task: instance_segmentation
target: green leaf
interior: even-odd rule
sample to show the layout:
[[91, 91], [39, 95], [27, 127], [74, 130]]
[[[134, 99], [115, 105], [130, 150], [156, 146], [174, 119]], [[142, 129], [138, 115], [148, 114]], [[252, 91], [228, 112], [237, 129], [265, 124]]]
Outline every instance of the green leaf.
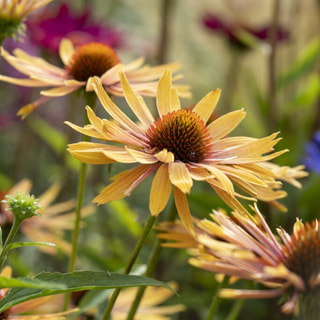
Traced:
[[67, 140], [64, 134], [63, 135], [60, 131], [49, 125], [44, 121], [40, 118], [34, 115], [34, 116], [29, 118], [28, 120], [28, 124], [35, 133], [43, 140], [58, 154], [62, 154], [66, 150]]
[[288, 105], [284, 108], [285, 111], [289, 113], [295, 110], [304, 109], [304, 110], [308, 107], [312, 107], [315, 102], [318, 98], [320, 93], [320, 78], [318, 74], [314, 73], [312, 73], [309, 77], [302, 89], [297, 92], [293, 97], [293, 98], [288, 101]]
[[104, 289], [141, 286], [162, 286], [172, 290], [168, 285], [155, 279], [134, 275], [128, 275], [97, 271], [76, 271], [71, 273], [55, 273], [43, 272], [37, 275], [34, 279], [36, 281], [47, 281], [51, 283], [64, 286], [63, 288], [56, 288], [53, 286], [49, 289], [25, 288], [14, 288], [10, 290], [0, 302], [0, 313], [7, 309], [22, 302], [41, 297], [51, 295], [62, 293], [96, 289]]
[[320, 41], [314, 40], [304, 48], [302, 52], [298, 57], [296, 61], [294, 62], [289, 70], [279, 77], [278, 82], [278, 88], [282, 88], [288, 86], [301, 77], [309, 73], [315, 66], [318, 60], [320, 49]]
[[8, 278], [0, 275], [0, 289], [7, 288], [20, 288], [17, 290], [21, 290], [21, 288], [34, 288], [44, 290], [42, 289], [59, 290], [66, 288], [63, 284], [45, 281], [39, 280], [40, 279], [26, 278]]

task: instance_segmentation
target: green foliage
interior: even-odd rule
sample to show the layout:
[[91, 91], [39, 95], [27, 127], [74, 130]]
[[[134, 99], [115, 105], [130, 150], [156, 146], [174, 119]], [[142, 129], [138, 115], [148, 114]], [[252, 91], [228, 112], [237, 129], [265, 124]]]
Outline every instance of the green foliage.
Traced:
[[[168, 285], [160, 281], [153, 279], [135, 275], [126, 275], [122, 274], [96, 271], [76, 271], [71, 273], [56, 273], [43, 272], [37, 275], [33, 279], [25, 278], [21, 278], [21, 282], [25, 281], [30, 284], [34, 283], [34, 288], [30, 288], [32, 285], [28, 288], [16, 288], [10, 290], [3, 299], [0, 300], [0, 313], [7, 309], [22, 302], [41, 297], [62, 293], [96, 289], [104, 289], [119, 288], [141, 286], [162, 286], [171, 289]], [[42, 284], [47, 282], [48, 286], [44, 287], [36, 287], [39, 282], [39, 279]], [[13, 287], [17, 287], [19, 285], [13, 285]], [[9, 287], [6, 282], [7, 287]]]

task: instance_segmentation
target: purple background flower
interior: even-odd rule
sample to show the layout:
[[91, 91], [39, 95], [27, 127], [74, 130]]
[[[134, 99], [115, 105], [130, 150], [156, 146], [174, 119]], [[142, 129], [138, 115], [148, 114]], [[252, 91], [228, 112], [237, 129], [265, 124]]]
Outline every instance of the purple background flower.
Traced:
[[303, 161], [308, 170], [313, 171], [320, 175], [320, 131], [317, 131], [314, 135], [312, 140], [308, 143], [307, 144], [305, 149], [307, 154]]

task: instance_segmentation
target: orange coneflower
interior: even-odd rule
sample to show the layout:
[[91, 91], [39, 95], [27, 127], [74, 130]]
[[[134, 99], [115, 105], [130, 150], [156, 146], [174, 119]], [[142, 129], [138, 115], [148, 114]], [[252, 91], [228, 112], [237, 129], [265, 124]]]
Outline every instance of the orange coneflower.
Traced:
[[[127, 64], [122, 64], [115, 51], [107, 45], [100, 43], [88, 43], [75, 48], [70, 40], [62, 39], [60, 46], [60, 57], [64, 65], [64, 68], [57, 67], [47, 62], [41, 58], [31, 56], [19, 49], [14, 50], [14, 55], [10, 55], [5, 49], [1, 48], [1, 54], [6, 61], [13, 67], [27, 76], [27, 78], [15, 78], [3, 75], [0, 75], [0, 80], [18, 85], [30, 87], [52, 87], [52, 89], [41, 91], [42, 97], [20, 109], [18, 113], [24, 118], [46, 101], [54, 97], [64, 96], [81, 88], [91, 91], [91, 86], [87, 86], [88, 80], [94, 76], [98, 76], [108, 93], [119, 96], [123, 96], [123, 91], [120, 84], [119, 71], [124, 71], [134, 89], [141, 94], [147, 96], [155, 96], [157, 81], [166, 69], [174, 71], [178, 70], [181, 66], [177, 63], [168, 64], [151, 67], [147, 65], [143, 65], [145, 59], [141, 58]], [[188, 86], [177, 85], [179, 94], [183, 97], [190, 97]]]
[[220, 94], [219, 88], [208, 94], [191, 109], [182, 109], [176, 89], [171, 86], [171, 72], [167, 70], [159, 82], [156, 97], [158, 117], [154, 118], [143, 99], [134, 92], [124, 73], [120, 74], [124, 94], [129, 106], [139, 120], [138, 125], [125, 115], [110, 99], [98, 78], [93, 78], [90, 82], [105, 109], [114, 121], [98, 118], [89, 106], [87, 111], [90, 124], [83, 128], [67, 122], [72, 128], [84, 134], [101, 140], [114, 142], [119, 145], [90, 142], [82, 142], [69, 145], [69, 150], [74, 157], [83, 162], [93, 164], [105, 164], [114, 162], [127, 163], [140, 163], [137, 167], [121, 173], [115, 177], [113, 182], [108, 186], [93, 201], [100, 204], [128, 196], [138, 184], [153, 173], [155, 173], [150, 194], [150, 213], [157, 216], [167, 205], [173, 186], [175, 203], [179, 214], [185, 226], [192, 232], [192, 221], [186, 196], [190, 191], [194, 180], [206, 181], [229, 206], [245, 210], [236, 198], [241, 196], [234, 188], [234, 183], [254, 198], [265, 197], [270, 201], [280, 198], [287, 194], [279, 189], [281, 185], [273, 171], [258, 163], [275, 158], [286, 151], [273, 152], [273, 148], [278, 141], [277, 133], [261, 139], [246, 137], [228, 137], [229, 133], [238, 125], [245, 115], [243, 110], [234, 111], [221, 116], [209, 124], [206, 124], [218, 101]]
[[253, 216], [244, 215], [235, 211], [229, 216], [222, 210], [213, 211], [211, 215], [212, 220], [205, 219], [196, 222], [194, 242], [190, 242], [190, 237], [179, 223], [163, 224], [159, 226], [160, 231], [159, 238], [174, 241], [162, 245], [179, 248], [193, 248], [192, 253], [195, 256], [189, 259], [189, 263], [198, 268], [215, 273], [227, 275], [242, 279], [249, 279], [263, 284], [266, 288], [257, 290], [225, 289], [220, 290], [220, 296], [227, 298], [269, 298], [281, 296], [286, 297], [287, 301], [282, 305], [282, 312], [291, 313], [298, 310], [298, 301], [301, 300], [300, 308], [308, 320], [318, 319], [319, 313], [320, 269], [320, 240], [319, 219], [314, 220], [310, 223], [304, 223], [297, 219], [294, 228], [293, 234], [289, 235], [282, 227], [277, 228], [278, 236], [274, 235], [256, 205]]

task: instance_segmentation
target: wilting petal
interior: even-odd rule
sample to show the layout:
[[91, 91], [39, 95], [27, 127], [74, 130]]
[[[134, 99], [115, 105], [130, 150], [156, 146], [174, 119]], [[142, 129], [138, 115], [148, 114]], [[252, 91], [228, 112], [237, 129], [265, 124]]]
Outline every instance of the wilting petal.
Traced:
[[206, 123], [214, 110], [216, 106], [220, 96], [221, 90], [219, 89], [215, 89], [217, 90], [212, 91], [199, 101], [193, 109], [192, 111], [197, 113], [204, 122]]
[[171, 183], [169, 179], [168, 166], [167, 164], [162, 164], [158, 169], [153, 179], [150, 194], [150, 202], [149, 206], [151, 215], [158, 215], [166, 206], [170, 197], [172, 187]]
[[158, 162], [158, 159], [157, 159], [151, 154], [141, 151], [136, 150], [131, 148], [125, 147], [125, 149], [136, 161], [137, 162], [144, 164], [150, 164]]
[[180, 162], [173, 162], [169, 163], [169, 177], [172, 184], [177, 187], [184, 193], [190, 193], [191, 188], [193, 184], [193, 182], [185, 163], [178, 161]]

